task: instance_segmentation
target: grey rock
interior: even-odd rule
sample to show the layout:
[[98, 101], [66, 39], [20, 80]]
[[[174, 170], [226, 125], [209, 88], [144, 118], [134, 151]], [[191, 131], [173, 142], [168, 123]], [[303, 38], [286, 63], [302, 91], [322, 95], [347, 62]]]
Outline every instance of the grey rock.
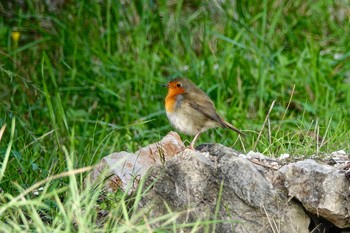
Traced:
[[119, 188], [126, 192], [130, 193], [136, 190], [140, 180], [152, 165], [157, 164], [161, 164], [166, 160], [173, 157], [185, 148], [180, 136], [174, 132], [169, 132], [161, 141], [154, 143], [142, 148], [134, 153], [126, 152], [125, 151], [113, 153], [103, 158], [95, 167], [85, 180], [85, 183], [99, 183], [107, 177], [107, 179], [104, 183], [104, 190], [108, 192], [116, 192]]
[[294, 197], [300, 201], [307, 211], [324, 218], [340, 228], [345, 228], [350, 227], [350, 184], [349, 180], [345, 177], [344, 172], [326, 164], [321, 164], [311, 159], [306, 159], [308, 160], [300, 161], [286, 165], [279, 170], [278, 178], [283, 184], [290, 197]]
[[86, 182], [100, 182], [106, 179], [104, 191], [113, 192], [119, 189], [129, 193], [136, 192], [141, 178], [145, 177], [144, 189], [145, 193], [139, 203], [140, 211], [137, 216], [146, 214], [151, 227], [156, 227], [161, 231], [167, 232], [175, 221], [177, 232], [228, 232], [243, 233], [258, 232], [262, 233], [273, 232], [285, 233], [322, 232], [347, 232], [350, 228], [350, 162], [346, 153], [340, 152], [330, 154], [334, 167], [309, 159], [297, 162], [289, 163], [295, 158], [280, 159], [270, 158], [255, 152], [250, 152], [246, 155], [232, 149], [219, 144], [207, 144], [201, 145], [194, 150], [186, 149], [178, 134], [171, 132], [160, 141], [142, 148], [134, 153], [128, 152], [117, 152], [105, 157], [87, 177]]
[[[168, 213], [169, 209], [173, 211], [179, 211], [183, 213], [176, 219], [177, 223], [187, 223], [210, 220], [219, 220], [223, 222], [201, 226], [199, 231], [232, 232], [240, 233], [261, 232], [307, 232], [310, 220], [304, 211], [302, 207], [287, 197], [285, 193], [275, 188], [265, 176], [264, 168], [258, 167], [245, 158], [238, 157], [238, 152], [218, 144], [203, 145], [198, 148], [201, 152], [187, 149], [168, 161], [162, 166], [154, 166], [149, 175], [146, 186], [153, 185], [148, 194], [140, 202], [141, 207], [149, 207], [149, 213], [151, 217], [158, 217]], [[183, 228], [184, 232], [190, 231], [191, 227]]]

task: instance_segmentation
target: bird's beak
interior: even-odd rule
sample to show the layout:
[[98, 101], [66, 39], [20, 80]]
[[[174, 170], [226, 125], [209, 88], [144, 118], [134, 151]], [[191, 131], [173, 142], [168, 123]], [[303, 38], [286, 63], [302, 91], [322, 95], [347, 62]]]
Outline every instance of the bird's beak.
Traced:
[[168, 88], [170, 86], [167, 84], [161, 84], [162, 86]]

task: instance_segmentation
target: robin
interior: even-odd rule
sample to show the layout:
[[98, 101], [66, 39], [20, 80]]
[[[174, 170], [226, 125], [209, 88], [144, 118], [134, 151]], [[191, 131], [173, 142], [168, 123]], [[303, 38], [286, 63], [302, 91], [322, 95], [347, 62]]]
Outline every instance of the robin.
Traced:
[[236, 132], [240, 135], [245, 136], [245, 134], [227, 122], [221, 117], [218, 114], [213, 103], [206, 93], [199, 88], [191, 81], [185, 78], [175, 78], [167, 84], [163, 85], [169, 89], [165, 101], [165, 107], [167, 116], [172, 125], [181, 132], [188, 135], [193, 135], [195, 136], [193, 140], [190, 144], [190, 148], [194, 150], [194, 145], [200, 134], [208, 129], [218, 127], [228, 128]]

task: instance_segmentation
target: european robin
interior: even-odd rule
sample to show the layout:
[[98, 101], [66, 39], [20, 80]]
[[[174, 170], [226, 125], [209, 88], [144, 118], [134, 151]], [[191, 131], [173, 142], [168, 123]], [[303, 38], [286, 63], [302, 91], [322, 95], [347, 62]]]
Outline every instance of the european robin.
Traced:
[[212, 128], [219, 127], [228, 128], [243, 136], [246, 136], [242, 132], [227, 122], [221, 117], [218, 114], [213, 103], [206, 93], [199, 88], [190, 80], [183, 78], [176, 78], [162, 86], [168, 87], [168, 92], [165, 101], [165, 107], [167, 116], [172, 125], [178, 130], [185, 134], [195, 136], [193, 140], [190, 144], [190, 148], [193, 149], [196, 141], [201, 133]]

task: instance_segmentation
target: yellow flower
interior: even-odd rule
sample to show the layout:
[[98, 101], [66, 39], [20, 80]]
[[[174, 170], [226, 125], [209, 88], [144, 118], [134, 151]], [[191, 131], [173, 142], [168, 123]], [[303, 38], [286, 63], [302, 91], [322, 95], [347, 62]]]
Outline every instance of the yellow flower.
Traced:
[[11, 34], [12, 39], [16, 42], [19, 40], [20, 36], [20, 32], [16, 31], [13, 31]]

